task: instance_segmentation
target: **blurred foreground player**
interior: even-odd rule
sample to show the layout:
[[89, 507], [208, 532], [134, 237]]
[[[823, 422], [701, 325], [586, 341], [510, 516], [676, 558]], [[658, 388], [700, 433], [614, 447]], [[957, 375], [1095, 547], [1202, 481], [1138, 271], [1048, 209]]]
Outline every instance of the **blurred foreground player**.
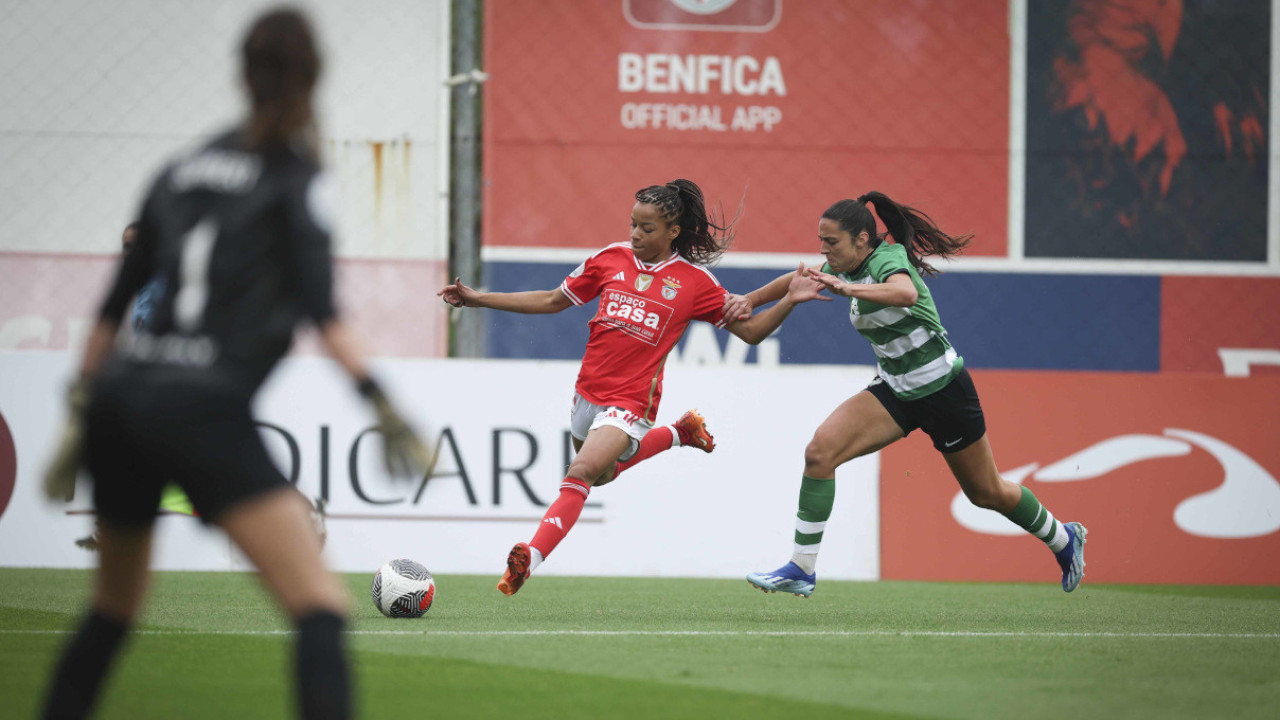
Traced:
[[[121, 325], [117, 342], [132, 337], [135, 332], [150, 330], [156, 304], [164, 291], [165, 283], [163, 275], [157, 274], [144, 285], [139, 291], [126, 315], [128, 322]], [[160, 510], [178, 514], [193, 515], [194, 511], [190, 501], [180, 487], [171, 483], [163, 488], [159, 506]], [[127, 225], [122, 234], [122, 255], [126, 256], [135, 248], [140, 221], [135, 221]], [[90, 551], [98, 550], [99, 531], [95, 521], [94, 531], [89, 535], [74, 541], [77, 546]]]
[[[259, 570], [262, 580], [297, 624], [295, 671], [302, 718], [347, 718], [352, 705], [342, 633], [349, 600], [337, 580], [325, 567], [307, 503], [272, 464], [250, 416], [251, 397], [290, 344], [294, 326], [305, 317], [317, 325], [325, 348], [351, 375], [377, 411], [390, 469], [428, 472], [431, 455], [392, 408], [368, 372], [334, 310], [326, 185], [312, 150], [312, 94], [320, 63], [307, 20], [294, 10], [276, 10], [259, 17], [242, 45], [243, 75], [253, 108], [247, 122], [166, 166], [146, 197], [135, 251], [125, 258], [86, 347], [80, 380], [71, 391], [72, 412], [64, 442], [44, 481], [50, 497], [64, 497], [83, 458], [94, 480], [94, 499], [101, 525], [100, 563], [90, 612], [60, 659], [44, 707], [45, 718], [80, 718], [90, 713], [103, 679], [141, 605], [147, 586], [152, 527], [163, 484], [171, 478], [183, 487], [203, 521], [221, 527]], [[111, 348], [127, 303], [158, 270], [169, 283], [155, 311], [154, 325], [111, 357]]]

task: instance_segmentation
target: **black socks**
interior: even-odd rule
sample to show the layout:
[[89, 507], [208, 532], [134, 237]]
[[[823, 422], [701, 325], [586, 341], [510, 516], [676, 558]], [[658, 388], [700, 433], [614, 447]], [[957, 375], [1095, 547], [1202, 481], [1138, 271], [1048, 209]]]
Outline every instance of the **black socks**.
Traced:
[[326, 611], [317, 611], [297, 619], [297, 632], [295, 666], [300, 713], [303, 720], [345, 720], [351, 716], [351, 700], [349, 670], [343, 640], [344, 620], [336, 614]]
[[96, 610], [90, 613], [64, 651], [48, 691], [43, 717], [49, 720], [77, 719], [86, 717], [97, 699], [102, 681], [121, 646], [128, 629], [126, 624], [99, 614]]

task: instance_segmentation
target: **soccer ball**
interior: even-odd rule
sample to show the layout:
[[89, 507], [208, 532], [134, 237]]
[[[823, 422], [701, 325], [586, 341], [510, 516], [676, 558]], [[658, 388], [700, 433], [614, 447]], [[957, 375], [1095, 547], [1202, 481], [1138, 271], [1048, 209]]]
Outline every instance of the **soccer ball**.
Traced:
[[413, 561], [405, 559], [397, 559], [384, 564], [374, 575], [371, 591], [373, 603], [382, 614], [391, 618], [417, 618], [423, 616], [430, 608], [434, 599], [435, 587], [433, 578], [425, 566]]

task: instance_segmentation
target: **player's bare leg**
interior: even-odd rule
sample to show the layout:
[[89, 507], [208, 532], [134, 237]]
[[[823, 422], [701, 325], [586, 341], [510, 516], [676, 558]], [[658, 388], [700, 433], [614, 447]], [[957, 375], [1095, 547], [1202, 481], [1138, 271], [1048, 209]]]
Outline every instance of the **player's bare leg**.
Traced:
[[321, 554], [321, 543], [311, 516], [311, 506], [303, 496], [290, 486], [255, 496], [226, 510], [216, 521], [258, 569], [263, 582], [294, 619], [296, 630], [294, 663], [298, 700], [303, 717], [350, 717], [351, 698], [349, 673], [343, 639], [348, 603], [346, 594], [336, 577], [325, 567]]
[[326, 569], [321, 554], [321, 543], [311, 516], [311, 506], [301, 495], [291, 488], [282, 488], [250, 499], [225, 511], [216, 522], [257, 568], [264, 583], [289, 614], [296, 618], [317, 610], [323, 610], [344, 617], [349, 609], [346, 594], [334, 575]]
[[1080, 522], [1060, 523], [1029, 489], [1004, 479], [999, 474], [988, 437], [984, 436], [960, 451], [943, 455], [966, 496], [976, 506], [997, 511], [1044, 542], [1054, 553], [1062, 574], [1061, 584], [1064, 591], [1071, 592], [1078, 586], [1084, 575], [1083, 547], [1086, 541], [1087, 530]]
[[658, 427], [651, 430], [644, 436], [635, 455], [625, 461], [619, 461], [616, 465], [613, 475], [615, 477], [633, 466], [667, 450], [677, 447], [687, 447], [699, 449], [710, 454], [715, 448], [715, 440], [707, 428], [705, 418], [695, 409], [686, 412], [672, 425]]
[[591, 488], [612, 481], [617, 460], [627, 449], [632, 441], [631, 437], [617, 427], [603, 426], [590, 431], [584, 441], [575, 443], [578, 451], [561, 486], [560, 494], [547, 511], [532, 540], [527, 543], [517, 543], [509, 553], [506, 569], [497, 587], [504, 595], [512, 595], [519, 591], [532, 572], [570, 531], [580, 515]]
[[99, 693], [100, 686], [140, 609], [147, 590], [152, 534], [150, 528], [128, 528], [99, 523], [100, 566], [96, 574], [92, 610], [64, 651], [47, 694], [43, 717], [85, 717], [90, 713]]
[[848, 461], [880, 449], [904, 436], [903, 432], [884, 407], [870, 392], [862, 391], [845, 401], [820, 425], [805, 451], [805, 469], [801, 485], [792, 560], [777, 570], [748, 574], [747, 581], [764, 592], [788, 592], [800, 597], [810, 597], [816, 586], [816, 561], [826, 523], [833, 507], [835, 490], [834, 475], [836, 468]]

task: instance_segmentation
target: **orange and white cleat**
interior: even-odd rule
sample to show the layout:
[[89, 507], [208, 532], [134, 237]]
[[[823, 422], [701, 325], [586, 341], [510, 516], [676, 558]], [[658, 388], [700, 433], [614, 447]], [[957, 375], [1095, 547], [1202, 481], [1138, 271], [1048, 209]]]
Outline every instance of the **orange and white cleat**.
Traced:
[[507, 568], [497, 586], [499, 591], [508, 596], [514, 595], [519, 590], [530, 575], [530, 564], [531, 558], [529, 544], [521, 542], [516, 544], [511, 550], [507, 559]]
[[715, 448], [714, 437], [707, 431], [705, 420], [696, 409], [688, 411], [681, 416], [673, 426], [677, 432], [681, 445], [700, 449], [710, 454]]

